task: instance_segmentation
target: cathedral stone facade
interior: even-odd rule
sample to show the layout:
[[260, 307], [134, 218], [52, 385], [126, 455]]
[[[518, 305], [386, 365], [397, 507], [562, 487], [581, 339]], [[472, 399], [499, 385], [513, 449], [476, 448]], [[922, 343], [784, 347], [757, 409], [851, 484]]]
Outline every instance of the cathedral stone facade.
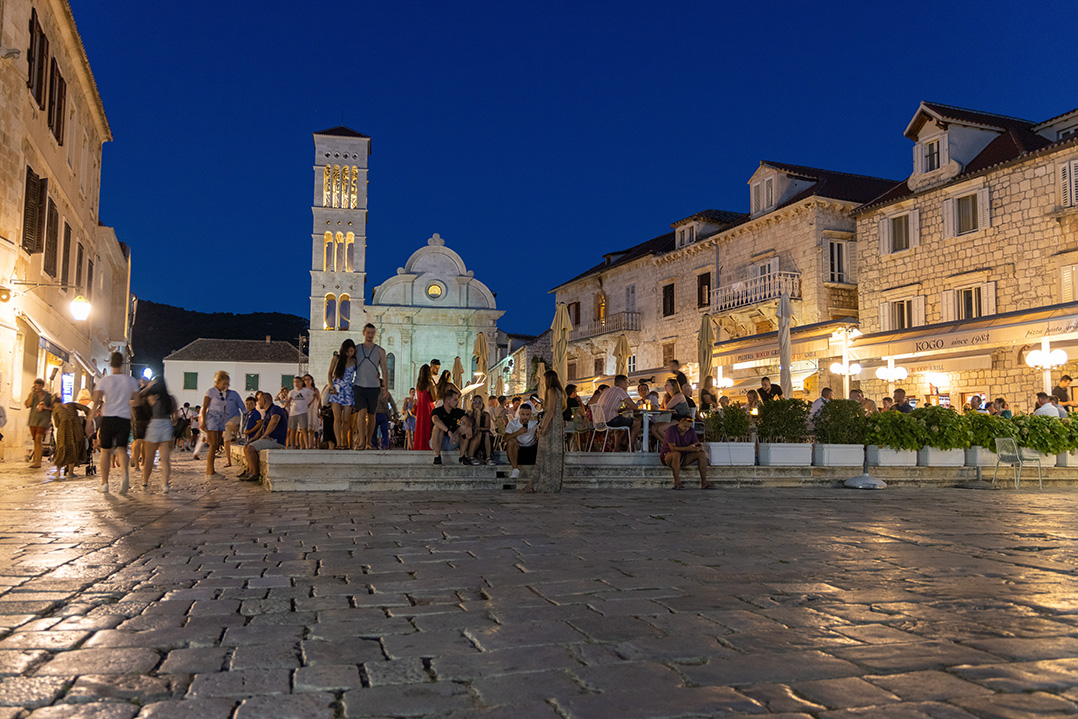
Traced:
[[361, 343], [363, 326], [370, 321], [378, 328], [376, 341], [386, 349], [391, 392], [399, 402], [413, 385], [420, 366], [433, 358], [441, 360], [443, 369], [452, 369], [456, 357], [460, 357], [465, 370], [465, 381], [471, 381], [474, 345], [479, 332], [488, 335], [488, 366], [495, 364], [500, 337], [496, 322], [503, 313], [497, 309], [494, 294], [468, 270], [460, 256], [436, 233], [407, 259], [395, 276], [374, 288], [372, 302], [365, 302], [366, 276], [367, 161], [370, 153], [370, 137], [345, 127], [337, 127], [314, 134], [315, 149], [310, 322], [310, 372], [319, 384], [325, 382], [332, 354], [347, 337]]

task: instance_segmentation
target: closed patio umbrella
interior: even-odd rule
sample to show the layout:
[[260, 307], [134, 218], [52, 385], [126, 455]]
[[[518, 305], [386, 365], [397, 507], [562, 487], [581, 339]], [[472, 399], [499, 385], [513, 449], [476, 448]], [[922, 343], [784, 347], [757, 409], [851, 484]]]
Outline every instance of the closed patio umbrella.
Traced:
[[462, 381], [464, 372], [461, 357], [457, 356], [455, 359], [452, 370], [452, 377], [455, 385], [459, 388], [463, 386]]
[[628, 375], [628, 361], [631, 354], [631, 351], [627, 337], [623, 334], [618, 337], [614, 352], [616, 364], [616, 375]]
[[543, 360], [539, 360], [537, 364], [536, 374], [537, 384], [537, 393], [541, 402], [545, 396], [546, 384], [545, 374], [547, 369], [545, 362]]
[[496, 380], [495, 390], [495, 396], [500, 397], [504, 395], [505, 391], [504, 380], [500, 372]]
[[711, 373], [713, 366], [713, 347], [715, 340], [713, 325], [710, 315], [705, 313], [702, 318], [698, 338], [699, 383], [703, 387], [705, 379]]
[[780, 369], [780, 385], [784, 398], [790, 398], [792, 394], [791, 357], [791, 341], [790, 332], [792, 316], [792, 305], [788, 293], [783, 291], [780, 298], [777, 311], [779, 322], [778, 336]]
[[476, 338], [473, 351], [476, 361], [477, 372], [482, 374], [482, 382], [484, 386], [484, 396], [490, 392], [485, 389], [490, 386], [487, 376], [489, 356], [489, 349], [487, 337], [485, 333], [480, 332]]
[[558, 303], [554, 319], [552, 324], [553, 358], [552, 368], [558, 373], [559, 379], [564, 386], [567, 381], [567, 366], [568, 346], [572, 325], [566, 303]]

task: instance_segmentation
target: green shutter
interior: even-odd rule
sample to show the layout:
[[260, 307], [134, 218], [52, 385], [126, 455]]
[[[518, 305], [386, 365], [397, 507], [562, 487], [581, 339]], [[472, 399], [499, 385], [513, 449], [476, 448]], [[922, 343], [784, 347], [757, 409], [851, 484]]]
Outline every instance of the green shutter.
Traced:
[[184, 377], [183, 390], [198, 390], [197, 386], [198, 372], [184, 372]]
[[259, 374], [245, 374], [245, 391], [259, 391]]

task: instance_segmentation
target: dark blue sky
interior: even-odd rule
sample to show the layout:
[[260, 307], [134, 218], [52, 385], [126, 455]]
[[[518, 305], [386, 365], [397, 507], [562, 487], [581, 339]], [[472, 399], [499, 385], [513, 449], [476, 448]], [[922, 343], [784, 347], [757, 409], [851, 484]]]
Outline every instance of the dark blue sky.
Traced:
[[368, 293], [438, 231], [497, 296], [504, 330], [536, 333], [549, 326], [554, 311], [549, 289], [600, 260], [603, 253], [638, 243], [669, 230], [669, 223], [705, 208], [747, 210], [746, 181], [762, 158], [892, 178], [908, 176], [911, 151], [901, 133], [921, 98], [1038, 120], [1078, 107], [1073, 35], [1078, 12], [1072, 3], [962, 2], [958, 3], [498, 2], [152, 2], [71, 0], [116, 140], [105, 147], [100, 215], [133, 250], [133, 291], [142, 298], [202, 311], [279, 311], [308, 316], [313, 148], [311, 133], [342, 123], [373, 137], [369, 176]]

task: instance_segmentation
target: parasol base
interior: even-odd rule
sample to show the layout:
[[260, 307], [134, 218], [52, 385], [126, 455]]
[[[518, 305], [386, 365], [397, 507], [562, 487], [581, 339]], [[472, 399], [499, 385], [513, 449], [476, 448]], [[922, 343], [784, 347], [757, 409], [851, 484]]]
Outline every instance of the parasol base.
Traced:
[[866, 473], [857, 477], [852, 477], [844, 481], [844, 486], [848, 488], [877, 490], [884, 489], [887, 487], [886, 482], [872, 477]]

